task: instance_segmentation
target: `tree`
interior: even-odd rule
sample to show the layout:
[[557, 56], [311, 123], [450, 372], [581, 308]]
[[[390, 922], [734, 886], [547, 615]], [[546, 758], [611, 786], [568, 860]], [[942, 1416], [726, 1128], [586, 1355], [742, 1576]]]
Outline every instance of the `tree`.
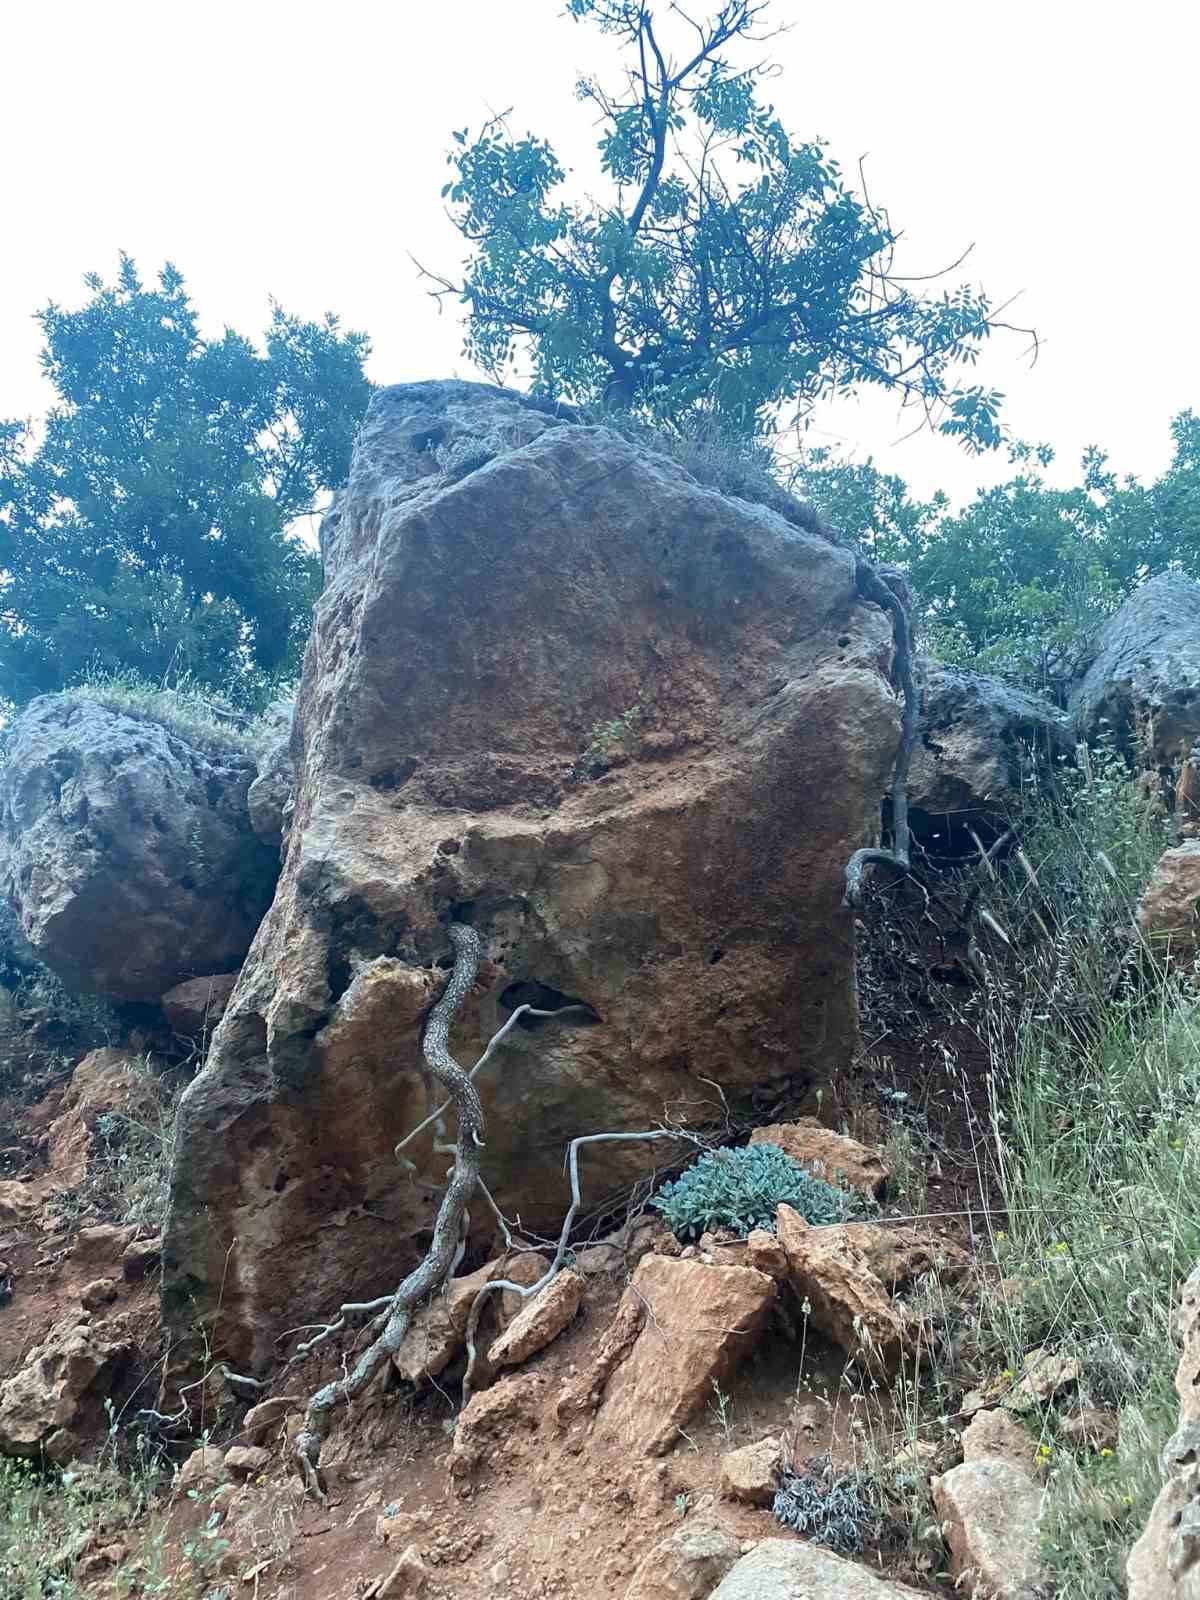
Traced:
[[429, 273], [435, 297], [458, 296], [467, 307], [466, 353], [498, 379], [521, 351], [532, 359], [536, 392], [574, 402], [625, 408], [674, 427], [691, 426], [699, 412], [725, 429], [751, 433], [786, 402], [802, 413], [830, 394], [869, 384], [886, 388], [973, 449], [999, 443], [999, 393], [957, 381], [999, 322], [986, 295], [966, 286], [937, 294], [893, 272], [896, 234], [884, 212], [850, 190], [822, 143], [795, 141], [758, 93], [767, 67], [733, 68], [727, 52], [739, 41], [761, 41], [765, 0], [725, 0], [709, 21], [692, 21], [674, 4], [670, 28], [684, 30], [686, 46], [678, 60], [668, 53], [654, 8], [643, 0], [568, 0], [567, 12], [620, 40], [631, 62], [624, 87], [611, 93], [590, 77], [578, 84], [579, 97], [601, 113], [600, 156], [610, 191], [604, 200], [565, 201], [558, 195], [566, 175], [550, 144], [532, 134], [515, 139], [503, 118], [488, 121], [474, 139], [455, 131], [445, 198], [473, 253], [460, 280]]
[[50, 304], [38, 316], [46, 340], [41, 362], [58, 395], [38, 441], [21, 423], [0, 424], [0, 692], [18, 703], [97, 671], [126, 669], [163, 683], [187, 676], [244, 704], [296, 669], [318, 583], [318, 562], [293, 528], [347, 472], [352, 438], [371, 391], [362, 366], [369, 347], [363, 334], [342, 331], [335, 316], [309, 323], [274, 307], [262, 350], [229, 328], [218, 340], [204, 340], [181, 274], [168, 263], [154, 288], [144, 287], [130, 258], [122, 256], [115, 285], [87, 276], [91, 298], [76, 312]]
[[880, 473], [871, 463], [837, 463], [825, 452], [813, 452], [792, 474], [792, 488], [812, 501], [844, 535], [875, 557], [904, 567], [916, 591], [928, 648], [941, 658], [1008, 674], [1061, 699], [1097, 626], [1139, 583], [1173, 568], [1200, 578], [1200, 418], [1188, 411], [1173, 419], [1174, 458], [1165, 473], [1149, 484], [1111, 473], [1105, 454], [1093, 446], [1083, 454], [1078, 484], [1064, 489], [1047, 484], [1043, 475], [1053, 458], [1049, 448], [1017, 444], [1009, 451], [1017, 474], [955, 512], [940, 493], [928, 502], [915, 501], [900, 478]]

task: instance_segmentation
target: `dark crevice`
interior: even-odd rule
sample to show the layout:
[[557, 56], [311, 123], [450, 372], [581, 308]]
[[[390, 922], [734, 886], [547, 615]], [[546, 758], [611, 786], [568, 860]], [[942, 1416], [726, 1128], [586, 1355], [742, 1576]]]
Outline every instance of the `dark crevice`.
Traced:
[[[585, 1026], [602, 1021], [598, 1013], [585, 1001], [534, 980], [523, 980], [509, 984], [499, 995], [499, 1005], [510, 1012], [522, 1005], [528, 1005], [537, 1010], [557, 1011], [567, 1007], [579, 1007], [562, 1018], [558, 1025]], [[535, 1031], [555, 1019], [524, 1015], [518, 1021], [517, 1026], [527, 1031]]]

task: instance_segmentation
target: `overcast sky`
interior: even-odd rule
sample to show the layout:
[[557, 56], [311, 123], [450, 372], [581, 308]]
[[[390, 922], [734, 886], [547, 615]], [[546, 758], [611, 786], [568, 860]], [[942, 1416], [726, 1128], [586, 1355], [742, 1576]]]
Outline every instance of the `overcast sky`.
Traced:
[[[261, 331], [271, 295], [306, 316], [332, 309], [373, 338], [372, 377], [381, 383], [470, 372], [453, 314], [438, 316], [409, 257], [452, 268], [460, 247], [438, 201], [450, 128], [476, 127], [489, 110], [513, 109], [513, 128], [548, 135], [567, 164], [586, 173], [595, 135], [572, 90], [577, 75], [606, 61], [595, 32], [561, 15], [561, 0], [441, 0], [436, 4], [253, 0], [95, 5], [77, 0], [5, 7], [5, 85], [0, 101], [6, 238], [0, 279], [0, 416], [36, 416], [47, 404], [32, 313], [49, 299], [78, 303], [85, 270], [111, 275], [123, 247], [149, 276], [168, 257], [183, 270], [207, 330]], [[1036, 367], [1020, 362], [1023, 340], [994, 343], [980, 374], [1008, 394], [1007, 421], [1020, 436], [1053, 443], [1066, 477], [1086, 443], [1107, 445], [1118, 468], [1152, 475], [1167, 463], [1171, 414], [1200, 402], [1200, 335], [1193, 278], [1198, 255], [1196, 71], [1200, 33], [1196, 6], [1181, 0], [1010, 0], [1002, 6], [931, 0], [813, 5], [775, 0], [772, 15], [791, 29], [771, 47], [781, 70], [771, 96], [796, 137], [823, 136], [848, 170], [865, 155], [872, 193], [904, 232], [910, 267], [940, 266], [974, 242], [966, 271], [999, 299], [1021, 293], [1010, 315], [1036, 326], [1044, 342]], [[950, 440], [910, 438], [892, 403], [878, 400], [823, 415], [818, 439], [902, 473], [923, 493], [942, 485], [957, 499], [1005, 472], [1001, 461], [972, 462]]]

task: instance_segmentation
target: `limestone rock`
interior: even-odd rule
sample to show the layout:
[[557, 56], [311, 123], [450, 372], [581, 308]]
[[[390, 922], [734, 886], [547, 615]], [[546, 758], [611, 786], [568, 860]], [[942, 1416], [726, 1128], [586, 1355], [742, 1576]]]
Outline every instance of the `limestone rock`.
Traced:
[[237, 980], [236, 972], [192, 979], [175, 986], [162, 995], [160, 1003], [174, 1034], [186, 1039], [203, 1040], [212, 1034], [225, 1011]]
[[1159, 765], [1170, 765], [1187, 756], [1200, 737], [1200, 584], [1174, 572], [1155, 577], [1134, 592], [1100, 630], [1092, 663], [1070, 695], [1069, 708], [1078, 738], [1091, 742], [1108, 728], [1124, 751]]
[[98, 1224], [79, 1231], [71, 1253], [71, 1260], [78, 1265], [90, 1267], [106, 1276], [119, 1270], [125, 1251], [136, 1236], [137, 1228], [133, 1225]]
[[553, 1341], [572, 1321], [583, 1301], [584, 1279], [567, 1268], [558, 1273], [548, 1286], [530, 1298], [488, 1350], [490, 1364], [498, 1367], [519, 1365]]
[[713, 1383], [724, 1383], [753, 1346], [776, 1296], [774, 1280], [750, 1268], [718, 1266], [651, 1255], [641, 1259], [622, 1305], [636, 1307], [641, 1329], [607, 1380], [597, 1425], [630, 1453], [662, 1455], [680, 1440], [680, 1429], [713, 1398]]
[[797, 1298], [807, 1306], [812, 1326], [870, 1370], [893, 1371], [899, 1362], [911, 1332], [903, 1308], [895, 1304], [867, 1262], [866, 1256], [851, 1243], [844, 1228], [810, 1228], [793, 1208], [781, 1204], [777, 1214], [777, 1234], [788, 1258], [789, 1282]]
[[[480, 1079], [487, 1123], [481, 1173], [500, 1206], [537, 1230], [554, 1230], [567, 1206], [562, 1151], [581, 1128], [644, 1129], [694, 1089], [696, 1062], [734, 1099], [758, 1084], [824, 1078], [850, 1059], [855, 1037], [853, 919], [841, 904], [846, 856], [878, 835], [880, 801], [898, 745], [899, 699], [890, 683], [891, 620], [857, 598], [853, 554], [763, 508], [715, 494], [674, 464], [602, 428], [575, 425], [488, 386], [424, 384], [378, 392], [360, 435], [348, 484], [322, 525], [325, 589], [317, 604], [295, 713], [296, 795], [280, 883], [202, 1070], [183, 1095], [164, 1255], [165, 1299], [175, 1340], [217, 1312], [228, 1237], [249, 1264], [220, 1300], [224, 1350], [241, 1371], [268, 1367], [283, 1320], [312, 1321], [343, 1300], [387, 1293], [418, 1258], [432, 1203], [420, 1185], [396, 1184], [393, 1147], [428, 1110], [419, 1045], [422, 1023], [443, 983], [447, 920], [468, 915], [487, 946], [480, 981], [455, 1027], [455, 1051], [469, 1063], [520, 1002], [583, 1002], [592, 1012], [515, 1029], [503, 1046], [503, 1067]], [[662, 1154], [657, 1146], [613, 1143], [586, 1150], [580, 1165], [586, 1205], [641, 1177]], [[440, 1184], [445, 1168], [427, 1134], [407, 1150], [421, 1178]], [[471, 436], [495, 457], [464, 473]]]
[[933, 1481], [932, 1492], [950, 1554], [950, 1568], [960, 1589], [983, 1600], [1018, 1600], [1035, 1594], [1044, 1577], [1039, 1558], [1039, 1533], [1043, 1492], [1028, 1474], [1008, 1461], [994, 1459], [962, 1463]]
[[891, 1293], [906, 1288], [916, 1279], [930, 1274], [947, 1283], [955, 1283], [970, 1270], [970, 1256], [962, 1247], [924, 1226], [858, 1222], [841, 1225], [838, 1233], [864, 1256], [870, 1269]]
[[84, 1286], [80, 1293], [80, 1302], [85, 1310], [94, 1311], [112, 1303], [116, 1299], [118, 1288], [116, 1280], [110, 1277], [101, 1277]]
[[215, 1447], [208, 1446], [196, 1448], [181, 1465], [176, 1480], [178, 1490], [201, 1489], [218, 1484], [227, 1476], [224, 1451]]
[[291, 747], [294, 704], [291, 700], [271, 702], [259, 720], [260, 737], [256, 763], [257, 772], [248, 789], [247, 804], [251, 825], [258, 838], [277, 851], [281, 848], [285, 827], [290, 816], [295, 784], [295, 768]]
[[[497, 1258], [472, 1273], [449, 1281], [442, 1293], [418, 1309], [403, 1341], [392, 1359], [398, 1373], [408, 1382], [419, 1383], [439, 1374], [464, 1348], [470, 1311], [482, 1287], [498, 1277], [530, 1287], [549, 1269], [549, 1261], [539, 1253], [522, 1253], [515, 1256]], [[526, 1302], [510, 1291], [500, 1291], [488, 1297], [477, 1342], [481, 1355], [486, 1347], [488, 1331], [498, 1324], [503, 1328]]]
[[1119, 1443], [1120, 1433], [1120, 1420], [1116, 1411], [1095, 1407], [1085, 1407], [1076, 1413], [1061, 1419], [1058, 1426], [1058, 1439], [1070, 1448], [1115, 1451]]
[[1155, 953], [1185, 960], [1194, 955], [1200, 942], [1200, 840], [1190, 840], [1177, 847], [1165, 851], [1156, 864], [1137, 905], [1136, 922], [1140, 933]]
[[1024, 780], [1039, 766], [1069, 754], [1073, 743], [1067, 718], [1050, 703], [996, 678], [924, 658], [918, 662], [922, 701], [920, 723], [908, 783], [912, 827], [935, 855], [960, 854], [974, 848], [965, 828], [969, 826], [990, 836], [1002, 832], [1021, 811]]
[[977, 1411], [962, 1435], [963, 1460], [968, 1463], [990, 1460], [1006, 1461], [1031, 1477], [1035, 1473], [1037, 1442], [1029, 1431], [1021, 1425], [1009, 1411], [1002, 1409]]
[[787, 1256], [776, 1236], [761, 1229], [754, 1229], [747, 1235], [745, 1264], [779, 1281], [787, 1276]]
[[162, 1244], [161, 1238], [157, 1236], [152, 1238], [132, 1241], [125, 1247], [121, 1259], [122, 1274], [128, 1282], [139, 1281], [160, 1264]]
[[1178, 1326], [1184, 1348], [1175, 1380], [1180, 1399], [1179, 1427], [1162, 1453], [1166, 1482], [1156, 1500], [1144, 1532], [1132, 1549], [1127, 1565], [1128, 1600], [1200, 1600], [1200, 1266], [1196, 1267], [1184, 1284]]
[[32, 1219], [38, 1208], [38, 1194], [30, 1185], [15, 1180], [5, 1179], [0, 1181], [0, 1224], [7, 1226], [24, 1224]]
[[233, 1445], [225, 1452], [224, 1463], [227, 1470], [236, 1478], [250, 1478], [264, 1471], [270, 1463], [271, 1455], [267, 1449], [257, 1445]]
[[719, 1527], [690, 1520], [653, 1547], [640, 1564], [626, 1593], [626, 1600], [705, 1600], [740, 1558], [740, 1548], [736, 1539]]
[[90, 1129], [100, 1116], [120, 1112], [135, 1119], [152, 1115], [158, 1103], [158, 1096], [152, 1073], [141, 1057], [128, 1050], [111, 1047], [104, 1047], [88, 1053], [75, 1067], [63, 1099], [64, 1107], [78, 1112]]
[[71, 987], [125, 1000], [157, 1001], [164, 991], [197, 973], [237, 968], [270, 901], [277, 864], [251, 831], [245, 797], [254, 769], [248, 756], [204, 752], [158, 722], [135, 718], [72, 692], [35, 699], [8, 725], [8, 756], [0, 776], [0, 889], [12, 899], [22, 931], [35, 953]]
[[776, 1492], [783, 1453], [782, 1441], [778, 1438], [768, 1438], [726, 1453], [721, 1457], [720, 1480], [722, 1494], [728, 1498], [756, 1505], [770, 1505]]
[[251, 1445], [261, 1445], [264, 1439], [295, 1407], [295, 1401], [287, 1396], [270, 1397], [250, 1408], [245, 1415], [240, 1432], [242, 1437]]
[[494, 1386], [473, 1396], [458, 1417], [449, 1464], [450, 1476], [455, 1479], [468, 1478], [485, 1462], [519, 1448], [522, 1435], [536, 1432], [539, 1426], [540, 1384], [534, 1373], [501, 1378]]
[[711, 1600], [913, 1600], [921, 1592], [878, 1576], [868, 1568], [833, 1554], [819, 1546], [802, 1541], [774, 1538], [764, 1540], [741, 1558], [711, 1595]]
[[855, 1140], [824, 1127], [816, 1118], [807, 1117], [793, 1123], [777, 1124], [756, 1128], [750, 1136], [750, 1143], [771, 1143], [784, 1150], [785, 1154], [831, 1183], [843, 1183], [872, 1199], [879, 1197], [887, 1182], [889, 1172], [880, 1154]]
[[77, 1313], [56, 1323], [40, 1346], [31, 1351], [15, 1374], [0, 1384], [0, 1453], [35, 1457], [44, 1443], [59, 1429], [72, 1429], [98, 1412], [115, 1370], [132, 1353], [130, 1345], [91, 1325], [88, 1313]]

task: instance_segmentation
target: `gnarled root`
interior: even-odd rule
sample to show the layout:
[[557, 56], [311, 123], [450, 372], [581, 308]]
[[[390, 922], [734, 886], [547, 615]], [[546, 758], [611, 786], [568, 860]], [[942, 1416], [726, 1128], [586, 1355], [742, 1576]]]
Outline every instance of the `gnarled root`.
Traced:
[[348, 1375], [321, 1388], [310, 1398], [304, 1423], [295, 1441], [295, 1458], [308, 1491], [324, 1500], [318, 1461], [332, 1410], [359, 1397], [400, 1346], [409, 1328], [415, 1308], [443, 1285], [456, 1265], [467, 1223], [468, 1208], [479, 1181], [479, 1149], [482, 1143], [483, 1119], [479, 1094], [470, 1076], [455, 1062], [448, 1049], [449, 1028], [476, 978], [480, 949], [479, 934], [467, 925], [455, 924], [448, 929], [456, 953], [452, 977], [430, 1015], [423, 1041], [424, 1056], [432, 1074], [447, 1092], [459, 1118], [454, 1162], [436, 1219], [430, 1247], [421, 1263], [401, 1282], [381, 1316], [382, 1330], [360, 1357]]
[[897, 753], [890, 794], [892, 806], [892, 849], [867, 847], [854, 852], [845, 868], [846, 886], [843, 904], [856, 910], [862, 906], [864, 869], [870, 865], [889, 865], [904, 873], [911, 871], [907, 780], [917, 736], [920, 711], [920, 695], [913, 669], [910, 621], [905, 604], [871, 564], [860, 557], [856, 566], [856, 586], [861, 596], [888, 611], [892, 616], [894, 647], [894, 668], [904, 699], [900, 746]]

